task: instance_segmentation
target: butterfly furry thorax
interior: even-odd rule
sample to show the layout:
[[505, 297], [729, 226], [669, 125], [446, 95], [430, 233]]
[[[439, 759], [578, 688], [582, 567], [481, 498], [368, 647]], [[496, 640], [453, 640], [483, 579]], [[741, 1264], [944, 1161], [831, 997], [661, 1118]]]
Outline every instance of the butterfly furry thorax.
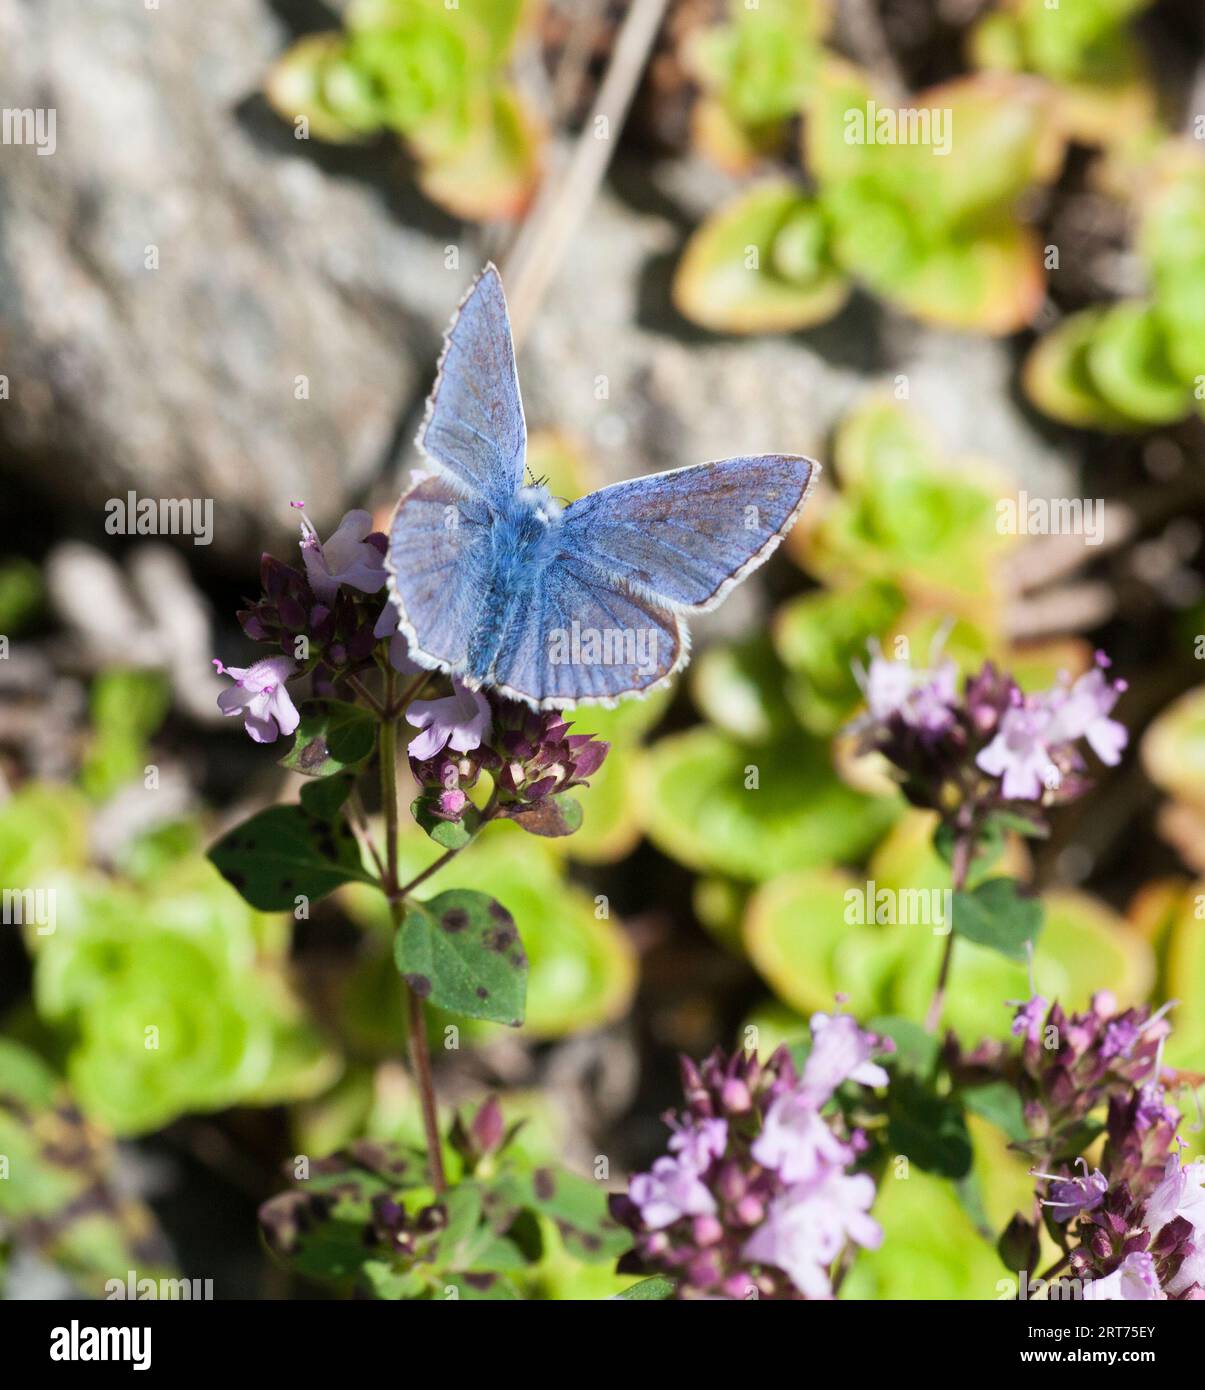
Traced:
[[607, 704], [665, 683], [686, 661], [690, 645], [684, 616], [714, 607], [737, 582], [766, 559], [796, 520], [819, 468], [811, 460], [790, 454], [729, 459], [627, 480], [562, 506], [542, 483], [523, 485], [526, 433], [506, 306], [498, 271], [489, 265], [469, 291], [452, 323], [417, 443], [434, 470], [415, 474], [393, 517], [387, 558], [390, 592], [413, 659], [422, 666], [451, 673], [474, 688], [489, 687], [537, 708], [568, 708], [582, 702]]

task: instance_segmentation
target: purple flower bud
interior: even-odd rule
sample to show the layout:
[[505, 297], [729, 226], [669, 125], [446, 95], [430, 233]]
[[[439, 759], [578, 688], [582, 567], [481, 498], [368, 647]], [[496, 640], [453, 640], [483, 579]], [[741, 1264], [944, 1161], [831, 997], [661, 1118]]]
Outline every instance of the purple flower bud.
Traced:
[[765, 1216], [765, 1207], [759, 1198], [750, 1194], [740, 1199], [735, 1206], [735, 1215], [739, 1224], [750, 1227], [759, 1225]]
[[744, 1081], [738, 1078], [731, 1078], [724, 1083], [721, 1095], [721, 1103], [727, 1114], [735, 1116], [747, 1113], [752, 1107], [752, 1099], [748, 1087]]
[[500, 1145], [505, 1132], [505, 1123], [501, 1107], [496, 1096], [491, 1095], [479, 1108], [470, 1125], [469, 1132], [478, 1151], [483, 1154], [489, 1154], [495, 1151]]
[[243, 610], [236, 615], [246, 635], [253, 641], [271, 641], [271, 634], [259, 613], [254, 610]]
[[692, 1232], [695, 1241], [701, 1248], [719, 1243], [724, 1238], [724, 1228], [721, 1222], [713, 1215], [703, 1215], [695, 1218], [692, 1224]]
[[278, 612], [282, 626], [288, 631], [295, 634], [300, 634], [308, 629], [308, 614], [305, 606], [299, 599], [290, 594], [286, 594], [281, 597], [278, 603]]

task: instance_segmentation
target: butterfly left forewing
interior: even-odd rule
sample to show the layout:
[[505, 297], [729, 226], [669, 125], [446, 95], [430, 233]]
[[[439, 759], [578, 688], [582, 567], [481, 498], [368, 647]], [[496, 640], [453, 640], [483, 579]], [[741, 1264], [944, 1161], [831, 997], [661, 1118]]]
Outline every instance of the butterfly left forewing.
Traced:
[[407, 639], [411, 657], [420, 665], [459, 674], [465, 672], [471, 638], [481, 622], [492, 562], [491, 514], [485, 501], [463, 497], [452, 480], [433, 474], [419, 474], [400, 500], [391, 523], [386, 561], [391, 599], [399, 612], [399, 627]]

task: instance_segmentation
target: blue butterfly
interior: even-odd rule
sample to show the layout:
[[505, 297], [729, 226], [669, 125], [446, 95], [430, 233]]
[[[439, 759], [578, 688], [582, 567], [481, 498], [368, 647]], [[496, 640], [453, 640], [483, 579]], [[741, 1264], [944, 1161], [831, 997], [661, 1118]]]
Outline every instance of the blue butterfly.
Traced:
[[773, 455], [711, 462], [620, 482], [562, 507], [541, 484], [523, 486], [527, 438], [507, 309], [499, 273], [489, 264], [467, 293], [449, 330], [417, 444], [436, 471], [416, 474], [392, 517], [387, 560], [390, 592], [413, 660], [421, 667], [449, 672], [471, 688], [489, 687], [538, 709], [570, 708], [580, 703], [615, 704], [618, 698], [664, 684], [688, 659], [690, 642], [683, 615], [709, 610], [771, 553], [798, 516], [820, 466], [803, 456]]

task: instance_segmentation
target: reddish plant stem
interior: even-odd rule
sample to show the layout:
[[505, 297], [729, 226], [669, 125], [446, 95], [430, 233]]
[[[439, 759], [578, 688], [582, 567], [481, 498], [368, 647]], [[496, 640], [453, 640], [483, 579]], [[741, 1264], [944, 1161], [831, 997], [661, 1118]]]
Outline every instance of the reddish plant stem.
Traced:
[[[423, 1001], [407, 983], [403, 981], [407, 996], [407, 1013], [410, 1056], [414, 1079], [419, 1092], [430, 1172], [433, 1186], [437, 1194], [442, 1194], [447, 1188]], [[384, 886], [395, 931], [400, 927], [404, 914], [404, 895], [398, 886], [398, 848], [399, 824], [397, 777], [397, 741], [396, 716], [382, 720], [380, 727], [379, 748], [382, 802], [386, 841]], [[386, 677], [386, 708], [392, 708], [394, 677], [390, 671]]]

